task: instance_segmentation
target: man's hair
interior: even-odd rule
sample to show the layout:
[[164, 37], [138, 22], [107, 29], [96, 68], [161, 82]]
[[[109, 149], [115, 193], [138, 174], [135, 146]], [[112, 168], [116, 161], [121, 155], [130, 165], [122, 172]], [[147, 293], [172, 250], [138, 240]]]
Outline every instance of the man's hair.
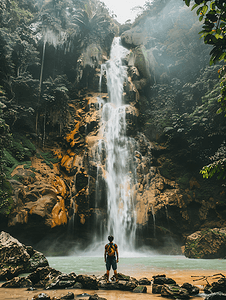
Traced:
[[112, 242], [114, 238], [111, 234], [109, 237], [108, 235], [108, 239], [111, 243]]

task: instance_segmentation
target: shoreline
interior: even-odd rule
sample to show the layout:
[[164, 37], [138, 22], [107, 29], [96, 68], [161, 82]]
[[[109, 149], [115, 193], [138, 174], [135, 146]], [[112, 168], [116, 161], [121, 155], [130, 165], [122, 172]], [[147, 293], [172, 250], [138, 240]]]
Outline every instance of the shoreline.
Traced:
[[[105, 298], [108, 300], [137, 300], [139, 296], [139, 300], [144, 300], [151, 296], [152, 300], [158, 300], [165, 299], [158, 294], [152, 294], [151, 286], [147, 286], [147, 293], [141, 294], [130, 292], [125, 291], [109, 290], [97, 290], [77, 289], [73, 289], [47, 290], [39, 289], [32, 291], [27, 291], [27, 288], [0, 288], [0, 299], [3, 300], [32, 300], [33, 296], [42, 293], [48, 294], [51, 298], [55, 296], [55, 297], [64, 296], [70, 292], [74, 293], [76, 299], [81, 299], [76, 295], [80, 295], [86, 293], [90, 295], [97, 294], [101, 297]], [[196, 280], [200, 277], [197, 276], [210, 276], [220, 273], [226, 276], [226, 271], [212, 270], [162, 270], [163, 272], [152, 271], [148, 272], [141, 272], [137, 271], [130, 274], [125, 274], [139, 279], [145, 277], [151, 280], [153, 276], [164, 274], [169, 277], [175, 280], [177, 284], [181, 285], [186, 282], [190, 283], [200, 288], [200, 292], [199, 296], [190, 298], [195, 300], [201, 297], [205, 298], [204, 293], [202, 296], [202, 289], [206, 284], [206, 280]], [[214, 281], [209, 277], [208, 280], [209, 284]], [[82, 297], [82, 299], [89, 299], [86, 297]], [[0, 283], [1, 287], [3, 283]]]

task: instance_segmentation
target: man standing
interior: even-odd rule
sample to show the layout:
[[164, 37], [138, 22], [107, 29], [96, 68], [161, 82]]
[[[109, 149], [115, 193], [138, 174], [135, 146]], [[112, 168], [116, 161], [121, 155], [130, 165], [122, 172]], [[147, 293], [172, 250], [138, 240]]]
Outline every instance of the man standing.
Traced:
[[[114, 273], [116, 280], [117, 283], [118, 281], [117, 268], [118, 258], [119, 260], [118, 250], [118, 246], [115, 244], [113, 242], [114, 237], [112, 236], [108, 236], [109, 243], [105, 245], [105, 251], [104, 256], [106, 264], [107, 274], [107, 283], [109, 283], [109, 278], [110, 268], [112, 267], [113, 271], [114, 269]], [[115, 255], [116, 252], [116, 257]]]

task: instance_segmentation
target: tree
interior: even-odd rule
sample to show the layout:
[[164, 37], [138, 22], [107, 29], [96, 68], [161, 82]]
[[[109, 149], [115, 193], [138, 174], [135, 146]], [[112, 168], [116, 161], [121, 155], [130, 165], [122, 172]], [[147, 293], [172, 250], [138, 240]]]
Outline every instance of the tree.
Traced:
[[[195, 4], [193, 5], [192, 10], [197, 8], [196, 12], [199, 17], [199, 21], [203, 22], [202, 31], [200, 32], [201, 36], [204, 40], [205, 44], [213, 45], [213, 47], [210, 53], [211, 56], [210, 61], [210, 65], [214, 64], [218, 62], [226, 62], [226, 2], [223, 0], [217, 0], [213, 1], [209, 0], [195, 0]], [[206, 166], [205, 165], [201, 171], [204, 178], [208, 178], [213, 176], [214, 174], [218, 173], [218, 178], [226, 179], [226, 157], [225, 144], [222, 144], [221, 146], [212, 158], [212, 163]], [[216, 113], [225, 113], [226, 117], [226, 66], [222, 66], [218, 71], [221, 82], [221, 94], [218, 100], [221, 106]], [[191, 0], [183, 0], [189, 7]]]
[[9, 182], [6, 177], [5, 170], [6, 163], [4, 157], [4, 150], [9, 146], [11, 142], [11, 138], [10, 129], [3, 118], [2, 108], [6, 107], [5, 106], [1, 101], [5, 98], [5, 92], [1, 86], [0, 87], [0, 214], [7, 214], [9, 213], [12, 206], [13, 201], [11, 196], [12, 194], [12, 190]]

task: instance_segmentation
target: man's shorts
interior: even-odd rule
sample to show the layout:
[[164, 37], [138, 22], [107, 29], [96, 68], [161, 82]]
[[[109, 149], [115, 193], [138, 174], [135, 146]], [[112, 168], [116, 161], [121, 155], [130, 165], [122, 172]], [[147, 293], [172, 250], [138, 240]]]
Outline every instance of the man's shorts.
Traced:
[[114, 256], [115, 257], [110, 257], [108, 256], [106, 260], [106, 269], [109, 270], [110, 270], [110, 269], [112, 265], [112, 269], [115, 270], [117, 269], [116, 257]]

